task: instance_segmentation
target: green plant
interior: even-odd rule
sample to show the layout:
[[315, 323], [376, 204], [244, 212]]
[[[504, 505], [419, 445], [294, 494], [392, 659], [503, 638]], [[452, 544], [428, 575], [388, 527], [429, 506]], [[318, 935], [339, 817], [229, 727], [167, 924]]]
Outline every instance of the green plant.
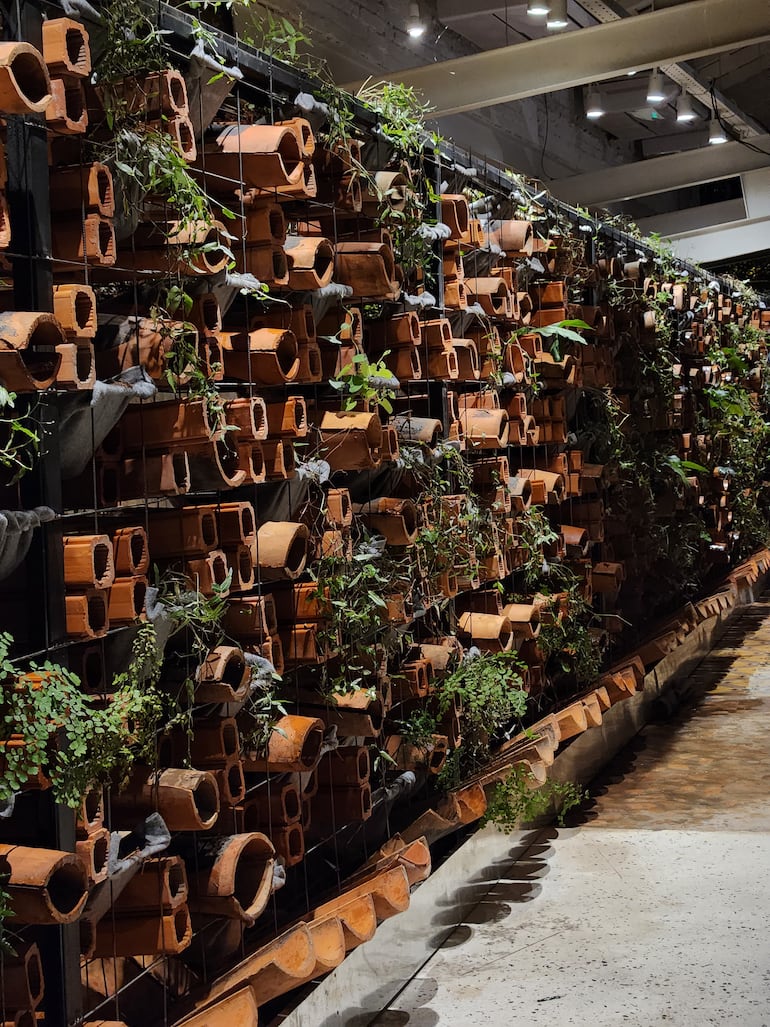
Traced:
[[560, 347], [562, 342], [571, 342], [586, 346], [586, 340], [575, 329], [592, 331], [591, 326], [581, 319], [567, 319], [551, 325], [541, 327], [537, 329], [539, 335], [549, 343], [551, 355], [557, 360], [562, 360]]
[[354, 355], [351, 361], [340, 370], [338, 378], [329, 380], [329, 385], [341, 394], [343, 409], [347, 411], [355, 410], [361, 402], [374, 401], [390, 415], [393, 411], [392, 400], [397, 392], [393, 387], [394, 378], [384, 361], [389, 351], [385, 351], [382, 358], [372, 362], [366, 354], [360, 353]]
[[519, 521], [519, 545], [526, 553], [525, 560], [520, 569], [527, 589], [531, 591], [541, 580], [545, 575], [547, 568], [543, 548], [554, 543], [558, 540], [558, 534], [553, 528], [543, 510], [538, 507], [530, 507]]
[[470, 733], [479, 736], [489, 735], [515, 718], [524, 716], [527, 705], [527, 693], [523, 690], [521, 674], [522, 664], [515, 652], [482, 652], [474, 658], [465, 658], [455, 670], [440, 681], [436, 687], [439, 711], [444, 715], [456, 701], [462, 707], [464, 720]]
[[[107, 706], [100, 708], [92, 697], [83, 694], [79, 679], [72, 671], [50, 662], [31, 663], [28, 672], [19, 672], [9, 660], [12, 637], [3, 632], [0, 636], [0, 679], [2, 683], [2, 731], [4, 771], [0, 785], [0, 799], [8, 799], [41, 770], [50, 778], [55, 800], [75, 808], [92, 784], [118, 778], [126, 772], [148, 738], [153, 738], [161, 713], [161, 701], [154, 687], [155, 663], [146, 671], [129, 672], [115, 683], [113, 697]], [[148, 655], [144, 633], [152, 630], [149, 624], [140, 630], [141, 642], [136, 650], [143, 668]], [[21, 744], [7, 744], [13, 740]]]
[[571, 782], [565, 783], [549, 780], [538, 788], [531, 770], [520, 763], [514, 766], [504, 780], [497, 783], [489, 800], [486, 812], [482, 820], [483, 825], [494, 823], [501, 831], [510, 832], [522, 825], [548, 813], [554, 804], [558, 807], [557, 822], [563, 827], [565, 817], [569, 810], [581, 804], [587, 796], [588, 792]]
[[421, 101], [414, 89], [403, 84], [386, 81], [372, 82], [368, 80], [358, 91], [356, 98], [376, 112], [380, 119], [380, 129], [384, 137], [404, 156], [416, 156], [421, 153], [426, 137], [425, 120], [432, 110], [430, 103]]
[[0, 879], [0, 955], [16, 956], [16, 951], [11, 943], [9, 939], [9, 935], [14, 936], [8, 929], [5, 923], [6, 919], [14, 914], [11, 905], [11, 897], [2, 884], [7, 881], [7, 875]]
[[12, 473], [8, 483], [13, 483], [21, 479], [33, 467], [40, 448], [41, 437], [34, 418], [36, 403], [25, 413], [16, 412], [17, 395], [0, 385], [0, 465]]
[[424, 749], [431, 745], [433, 735], [437, 733], [437, 725], [435, 716], [431, 711], [425, 708], [420, 708], [412, 711], [407, 719], [396, 721], [395, 725], [401, 737], [404, 744]]

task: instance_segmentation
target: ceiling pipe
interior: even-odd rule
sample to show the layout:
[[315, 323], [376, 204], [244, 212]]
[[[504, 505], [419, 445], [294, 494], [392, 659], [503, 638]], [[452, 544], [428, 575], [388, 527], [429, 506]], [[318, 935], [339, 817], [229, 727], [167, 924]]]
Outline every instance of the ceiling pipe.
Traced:
[[[633, 72], [770, 40], [770, 0], [694, 0], [682, 5], [580, 30], [579, 41], [570, 32], [381, 76], [414, 88], [434, 106], [436, 118], [582, 85]], [[354, 93], [363, 82], [345, 84]]]
[[549, 189], [557, 198], [569, 203], [592, 207], [602, 207], [612, 203], [731, 177], [761, 168], [770, 167], [770, 134], [753, 138], [751, 144], [767, 152], [760, 153], [736, 141], [719, 146], [707, 146], [683, 153], [677, 153], [628, 164], [611, 167], [550, 182]]

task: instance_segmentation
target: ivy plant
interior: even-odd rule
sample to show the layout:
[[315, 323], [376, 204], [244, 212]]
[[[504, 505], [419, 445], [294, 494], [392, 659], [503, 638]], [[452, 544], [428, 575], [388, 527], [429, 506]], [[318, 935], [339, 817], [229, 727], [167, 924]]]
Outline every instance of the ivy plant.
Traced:
[[482, 826], [493, 822], [501, 831], [509, 832], [549, 812], [555, 804], [557, 810], [557, 821], [561, 827], [569, 810], [581, 804], [587, 796], [587, 792], [571, 782], [564, 783], [550, 780], [538, 787], [530, 770], [522, 763], [513, 767], [506, 778], [496, 784], [489, 799], [487, 809], [482, 821]]

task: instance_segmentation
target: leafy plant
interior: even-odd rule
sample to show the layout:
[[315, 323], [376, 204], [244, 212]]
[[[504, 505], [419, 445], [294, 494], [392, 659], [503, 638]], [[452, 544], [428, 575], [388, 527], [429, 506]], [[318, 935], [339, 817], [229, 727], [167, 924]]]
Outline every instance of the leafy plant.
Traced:
[[567, 319], [551, 325], [541, 327], [537, 329], [538, 334], [549, 343], [551, 353], [555, 360], [562, 360], [560, 346], [562, 342], [571, 342], [586, 346], [586, 339], [574, 329], [592, 330], [591, 326], [581, 319]]
[[383, 136], [404, 156], [415, 156], [421, 153], [426, 133], [425, 120], [432, 110], [430, 103], [421, 101], [414, 89], [403, 84], [386, 81], [373, 82], [369, 80], [359, 90], [355, 97], [377, 113], [380, 119], [380, 129]]
[[[145, 672], [130, 672], [116, 681], [112, 700], [103, 709], [97, 706], [93, 697], [83, 694], [79, 679], [72, 671], [47, 661], [41, 664], [31, 663], [28, 672], [20, 673], [8, 659], [13, 638], [5, 632], [0, 637], [0, 679], [2, 683], [2, 729], [4, 772], [0, 784], [0, 799], [9, 799], [41, 770], [50, 778], [55, 800], [75, 808], [92, 784], [118, 777], [126, 772], [142, 747], [141, 738], [153, 737], [161, 712], [161, 703], [153, 682], [154, 664]], [[144, 668], [148, 652], [140, 631], [141, 641], [137, 649]], [[151, 632], [151, 626], [145, 625], [142, 631]]]
[[329, 380], [329, 384], [341, 394], [343, 409], [347, 411], [355, 410], [361, 402], [371, 401], [375, 402], [390, 415], [393, 411], [392, 400], [397, 392], [392, 386], [393, 376], [383, 359], [389, 354], [387, 350], [381, 359], [371, 362], [366, 354], [361, 353], [354, 355], [351, 362], [341, 369], [338, 378]]
[[10, 483], [16, 482], [31, 470], [39, 452], [41, 439], [39, 431], [35, 427], [34, 415], [35, 406], [24, 415], [16, 411], [17, 395], [0, 385], [0, 465], [11, 472]]
[[566, 814], [584, 801], [589, 793], [573, 783], [565, 783], [549, 780], [538, 788], [531, 772], [526, 766], [520, 764], [513, 767], [507, 778], [497, 783], [489, 800], [486, 812], [482, 820], [483, 825], [493, 823], [502, 831], [508, 832], [549, 812], [554, 802], [557, 807], [557, 822], [563, 827]]
[[476, 735], [490, 735], [499, 727], [508, 723], [515, 717], [522, 717], [527, 709], [527, 693], [523, 690], [520, 672], [523, 665], [515, 652], [482, 652], [474, 657], [466, 657], [454, 671], [439, 682], [436, 689], [440, 714], [446, 713], [455, 701], [462, 707], [464, 720], [470, 732]]

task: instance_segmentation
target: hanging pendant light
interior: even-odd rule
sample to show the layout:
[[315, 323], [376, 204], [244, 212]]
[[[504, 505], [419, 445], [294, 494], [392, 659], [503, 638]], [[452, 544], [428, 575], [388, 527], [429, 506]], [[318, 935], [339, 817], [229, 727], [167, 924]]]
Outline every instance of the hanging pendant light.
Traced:
[[696, 119], [696, 114], [692, 105], [692, 100], [690, 96], [686, 91], [682, 91], [677, 101], [677, 123], [683, 123], [690, 122]]
[[709, 126], [709, 145], [720, 145], [728, 142], [728, 138], [722, 125], [717, 115], [712, 113]]
[[663, 77], [657, 68], [651, 71], [649, 79], [646, 99], [647, 103], [653, 105], [664, 102], [665, 98], [665, 94], [663, 86]]
[[586, 95], [585, 106], [585, 114], [588, 119], [595, 120], [606, 114], [599, 92], [596, 88], [591, 88]]
[[543, 17], [549, 14], [552, 5], [546, 0], [528, 0], [527, 15], [531, 17]]
[[406, 29], [409, 36], [413, 38], [418, 38], [424, 34], [425, 30], [425, 25], [421, 16], [419, 5], [415, 0], [409, 4], [409, 15], [406, 24]]
[[550, 5], [550, 10], [547, 17], [547, 28], [550, 30], [555, 30], [567, 27], [569, 24], [569, 20], [567, 12], [567, 0], [551, 0]]

